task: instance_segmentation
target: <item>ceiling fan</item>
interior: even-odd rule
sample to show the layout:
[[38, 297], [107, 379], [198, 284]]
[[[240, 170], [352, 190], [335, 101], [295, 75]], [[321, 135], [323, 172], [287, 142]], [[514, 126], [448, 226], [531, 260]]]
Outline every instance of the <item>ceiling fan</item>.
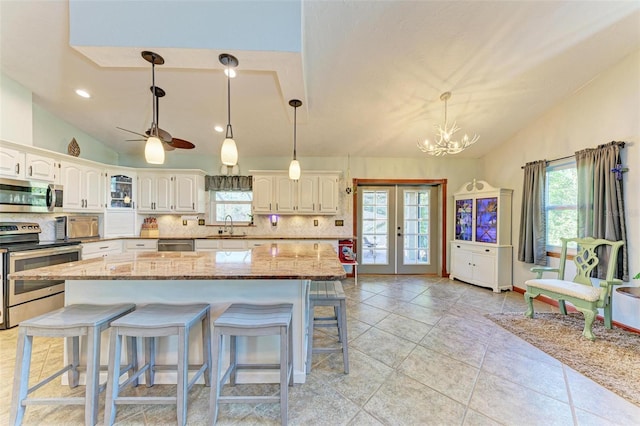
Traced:
[[151, 126], [144, 134], [140, 133], [120, 127], [117, 128], [124, 131], [135, 134], [144, 139], [133, 139], [127, 141], [147, 141], [154, 136], [161, 140], [164, 151], [171, 151], [175, 149], [191, 149], [196, 148], [194, 144], [186, 140], [172, 137], [171, 134], [159, 127], [159, 98], [163, 97], [167, 94], [163, 89], [155, 85], [155, 65], [160, 65], [164, 64], [164, 59], [156, 53], [149, 51], [143, 51], [141, 54], [143, 58], [152, 64], [152, 85], [150, 89], [152, 93], [153, 101], [153, 116]]

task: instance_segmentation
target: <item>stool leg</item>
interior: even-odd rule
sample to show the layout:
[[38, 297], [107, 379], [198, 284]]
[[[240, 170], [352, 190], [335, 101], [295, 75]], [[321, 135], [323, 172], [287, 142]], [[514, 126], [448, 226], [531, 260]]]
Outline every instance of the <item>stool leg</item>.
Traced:
[[339, 328], [341, 332], [342, 336], [342, 340], [341, 340], [343, 356], [344, 370], [345, 374], [349, 373], [348, 343], [347, 328], [346, 300], [340, 300], [340, 313]]
[[306, 374], [310, 374], [311, 370], [312, 357], [313, 345], [314, 323], [314, 303], [310, 299], [309, 303], [307, 323], [308, 324], [307, 335], [307, 343], [306, 366]]
[[26, 329], [20, 328], [17, 342], [16, 359], [12, 397], [12, 401], [10, 417], [10, 425], [21, 425], [25, 411], [25, 407], [21, 402], [27, 397], [30, 371], [30, 366], [33, 340], [33, 336], [28, 335]]
[[339, 305], [334, 305], [333, 310], [334, 308], [334, 318], [336, 322], [338, 334], [338, 342], [342, 342], [343, 335], [342, 334], [342, 326], [340, 314], [340, 310]]
[[[127, 336], [126, 341], [127, 339], [127, 359], [128, 377], [132, 377], [138, 370], [137, 351], [137, 338], [134, 336]], [[137, 387], [139, 384], [139, 379], [137, 378], [132, 382], [132, 386]]]
[[74, 336], [66, 338], [67, 346], [67, 355], [68, 361], [72, 368], [68, 372], [68, 378], [69, 386], [73, 388], [77, 387], [79, 383], [79, 373], [78, 369], [79, 363], [79, 355], [80, 347], [79, 336]]
[[288, 360], [289, 356], [289, 338], [288, 333], [289, 331], [287, 326], [280, 327], [280, 399], [281, 421], [281, 425], [286, 425], [288, 418], [288, 370], [289, 364]]
[[222, 364], [221, 353], [223, 336], [218, 331], [216, 327], [214, 327], [213, 345], [212, 352], [212, 370], [213, 378], [210, 391], [210, 412], [211, 424], [215, 424], [217, 419], [219, 403], [218, 405], [220, 394], [220, 389], [223, 385], [220, 381], [220, 376]]
[[205, 386], [208, 387], [211, 385], [211, 376], [212, 372], [211, 355], [211, 328], [210, 323], [211, 319], [210, 315], [210, 311], [208, 311], [202, 321], [203, 362], [207, 364], [207, 368], [204, 372], [204, 376]]
[[234, 387], [236, 383], [237, 361], [237, 336], [231, 335], [230, 338], [230, 366], [231, 370], [230, 377], [230, 385]]
[[97, 425], [99, 387], [100, 357], [100, 346], [101, 334], [98, 327], [87, 327], [87, 347], [86, 370], [85, 405], [85, 425]]
[[109, 357], [107, 383], [105, 407], [105, 418], [104, 423], [109, 426], [114, 423], [116, 415], [116, 407], [115, 400], [118, 398], [119, 390], [120, 364], [121, 360], [121, 344], [122, 338], [117, 327], [113, 327], [111, 330], [109, 349]]
[[289, 343], [288, 362], [289, 386], [293, 386], [294, 382], [293, 371], [294, 371], [293, 348], [293, 335], [292, 322], [290, 322], [288, 328]]
[[151, 387], [154, 385], [155, 375], [154, 367], [155, 365], [155, 349], [156, 337], [144, 337], [145, 349], [145, 361], [148, 366], [147, 370], [145, 372], [145, 379], [147, 387]]
[[179, 425], [185, 425], [187, 416], [188, 374], [188, 363], [189, 331], [189, 327], [179, 327], [178, 332], [178, 343], [177, 388], [177, 419]]

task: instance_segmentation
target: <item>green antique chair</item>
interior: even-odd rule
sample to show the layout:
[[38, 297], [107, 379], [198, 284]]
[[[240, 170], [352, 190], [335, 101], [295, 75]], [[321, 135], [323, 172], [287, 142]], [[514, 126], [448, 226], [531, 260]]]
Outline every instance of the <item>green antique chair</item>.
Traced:
[[[559, 268], [545, 267], [534, 267], [530, 270], [537, 273], [537, 278], [525, 281], [526, 289], [524, 298], [528, 305], [525, 315], [530, 318], [534, 317], [533, 299], [543, 295], [557, 301], [561, 313], [567, 315], [565, 302], [569, 302], [584, 315], [585, 323], [582, 335], [591, 340], [596, 340], [592, 330], [593, 323], [598, 313], [598, 308], [604, 308], [604, 324], [608, 329], [612, 329], [612, 294], [613, 286], [622, 284], [621, 280], [615, 278], [617, 267], [617, 259], [620, 248], [624, 243], [623, 241], [611, 241], [603, 239], [589, 238], [561, 238], [562, 246]], [[609, 246], [609, 261], [605, 280], [600, 280], [599, 287], [594, 287], [590, 278], [592, 270], [600, 263], [595, 249], [600, 246]], [[573, 260], [576, 267], [577, 275], [570, 281], [565, 279], [565, 269], [567, 262], [567, 245], [573, 242], [577, 243], [577, 251]], [[549, 279], [542, 279], [543, 272], [557, 272], [557, 278]]]

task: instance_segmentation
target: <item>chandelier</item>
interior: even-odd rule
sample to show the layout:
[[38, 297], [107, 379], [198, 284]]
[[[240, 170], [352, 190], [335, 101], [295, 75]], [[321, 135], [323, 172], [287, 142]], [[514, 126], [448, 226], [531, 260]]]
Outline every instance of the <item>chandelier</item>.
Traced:
[[440, 100], [444, 101], [444, 127], [440, 126], [436, 126], [437, 136], [437, 140], [432, 142], [428, 139], [418, 141], [417, 145], [420, 150], [434, 156], [443, 156], [449, 154], [455, 154], [460, 153], [478, 140], [479, 136], [475, 135], [471, 138], [466, 134], [459, 140], [453, 140], [453, 135], [461, 129], [457, 126], [455, 121], [449, 128], [447, 120], [447, 102], [451, 96], [451, 92], [445, 92], [440, 96]]

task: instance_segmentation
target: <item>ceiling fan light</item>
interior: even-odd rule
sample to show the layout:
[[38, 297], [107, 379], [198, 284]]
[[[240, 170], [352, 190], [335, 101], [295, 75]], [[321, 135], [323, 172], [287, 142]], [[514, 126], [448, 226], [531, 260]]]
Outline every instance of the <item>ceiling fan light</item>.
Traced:
[[229, 166], [233, 166], [237, 164], [238, 158], [238, 153], [235, 141], [230, 138], [226, 138], [223, 142], [221, 149], [221, 160], [223, 164]]
[[148, 138], [145, 147], [145, 158], [148, 164], [164, 164], [165, 158], [165, 154], [163, 145], [161, 140], [154, 136]]
[[289, 167], [289, 178], [292, 180], [299, 180], [300, 176], [301, 176], [301, 169], [300, 164], [298, 160], [292, 160]]

